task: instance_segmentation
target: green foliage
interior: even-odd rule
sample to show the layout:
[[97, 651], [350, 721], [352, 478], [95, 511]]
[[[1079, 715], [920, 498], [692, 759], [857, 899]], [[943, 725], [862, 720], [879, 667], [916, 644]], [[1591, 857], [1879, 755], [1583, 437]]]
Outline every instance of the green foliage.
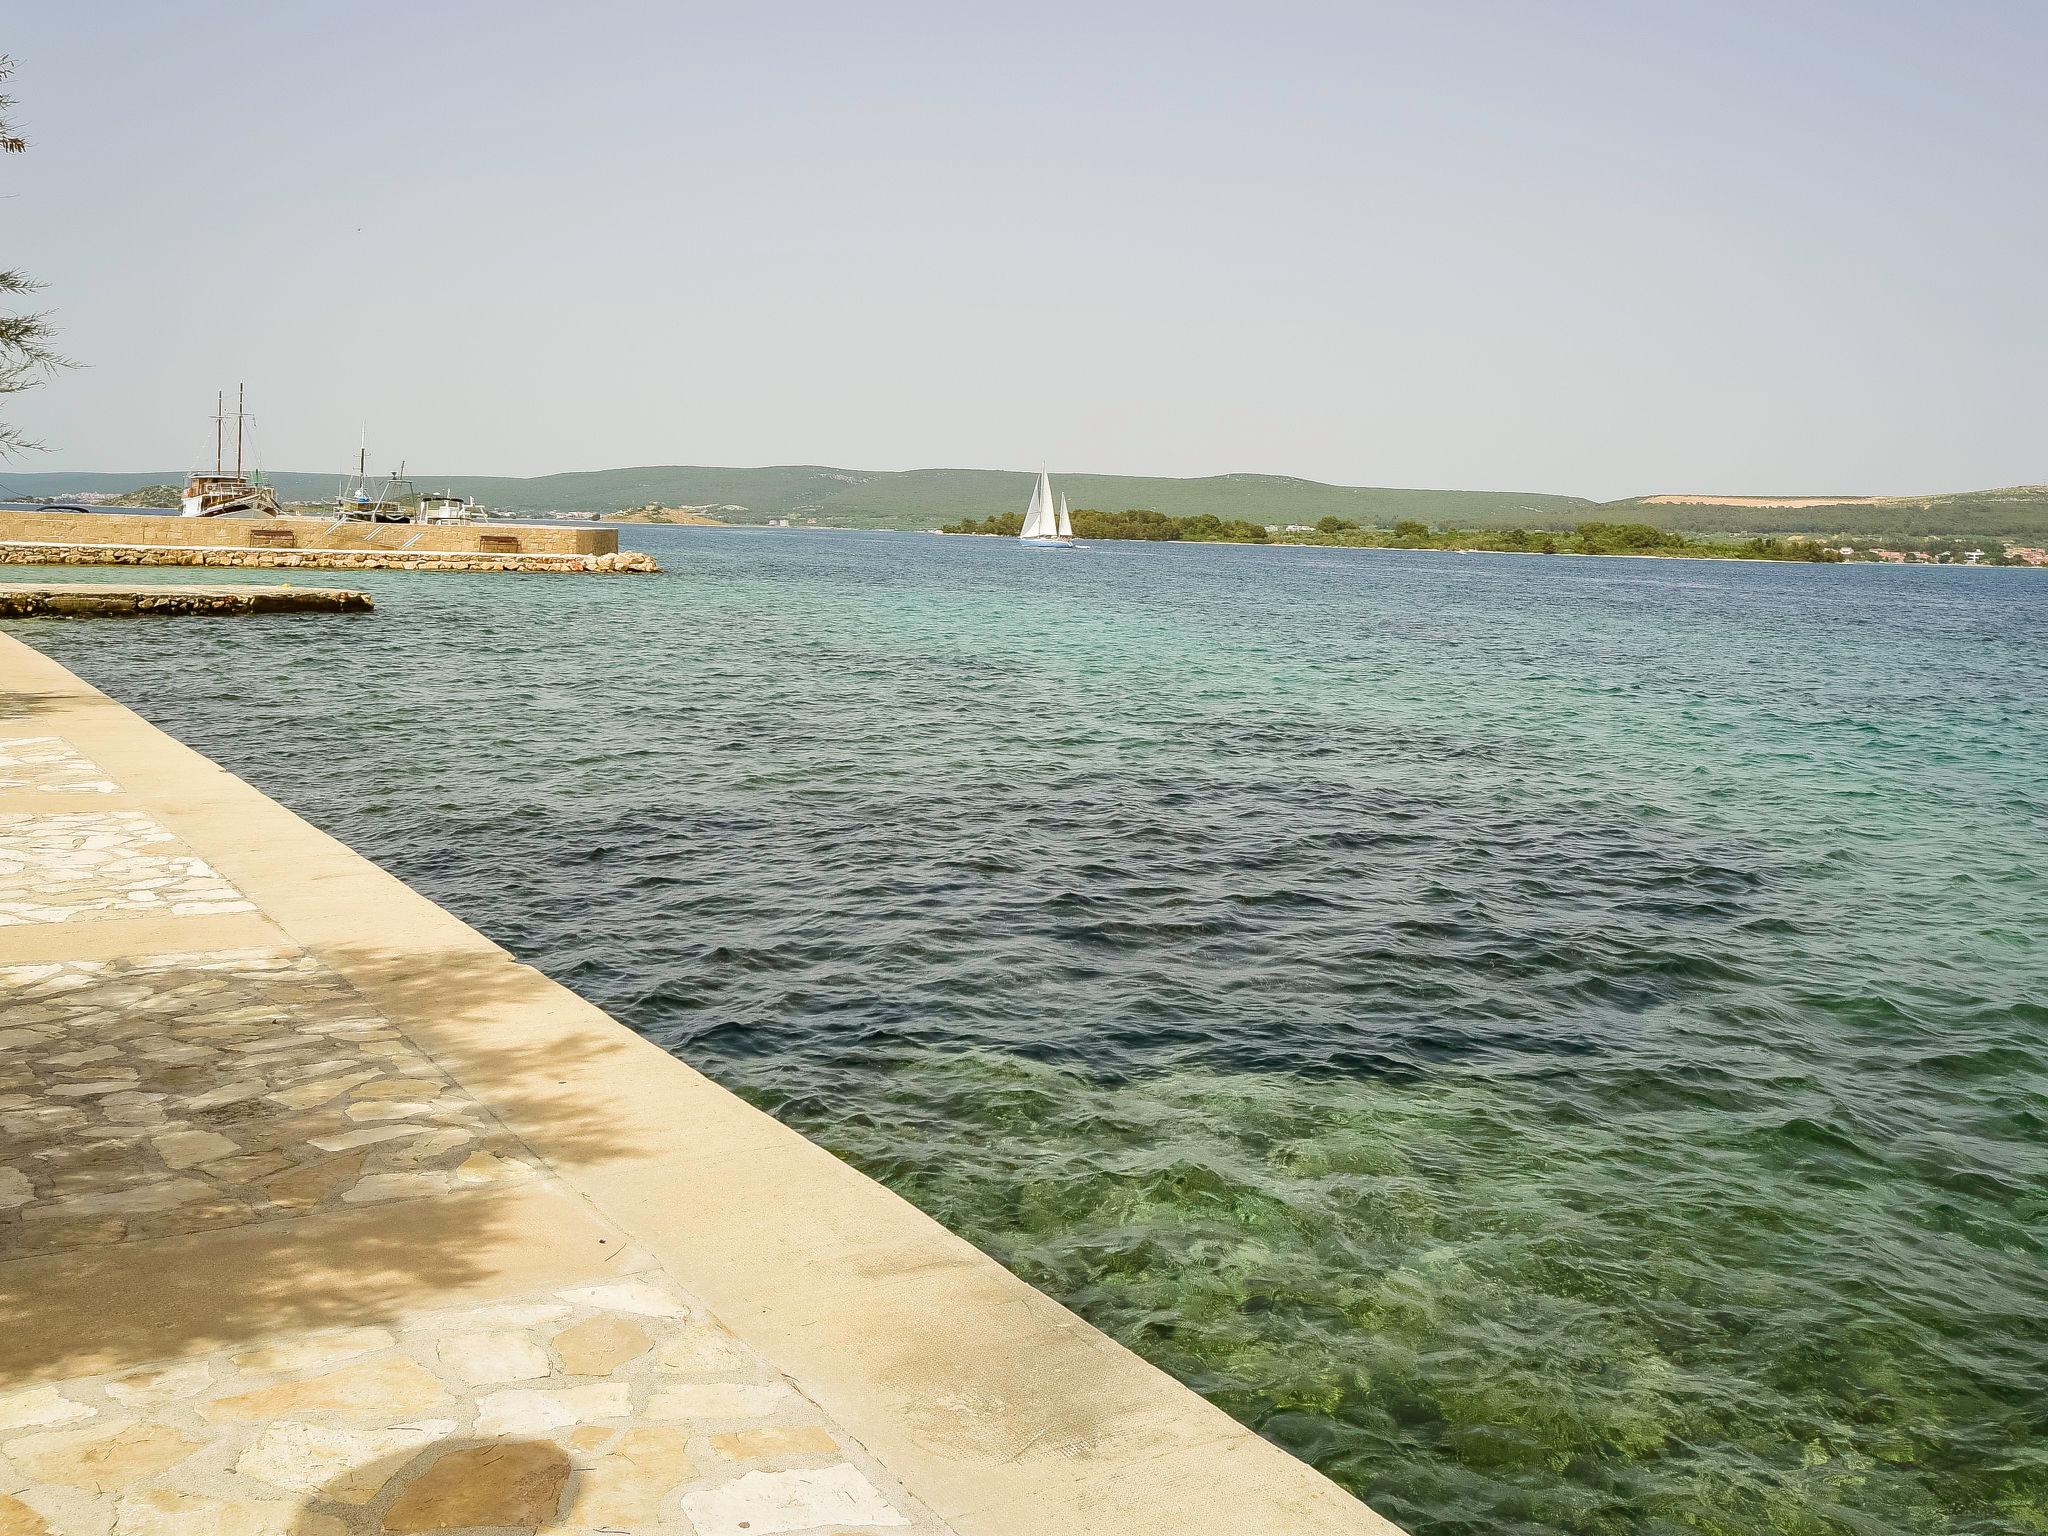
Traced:
[[[23, 153], [27, 148], [27, 141], [15, 128], [11, 120], [11, 112], [16, 103], [13, 97], [0, 93], [0, 153]], [[14, 66], [12, 58], [0, 54], [0, 83], [4, 83], [12, 74]]]
[[2048, 486], [2023, 486], [1919, 497], [1893, 497], [1798, 506], [1720, 506], [1689, 503], [1651, 503], [1640, 500], [1608, 504], [1603, 510], [1632, 513], [1657, 524], [1701, 534], [1764, 536], [1806, 533], [1840, 535], [1833, 542], [1877, 543], [1898, 546], [1940, 537], [2007, 538], [2034, 545], [2048, 539]]
[[[19, 393], [42, 383], [52, 372], [71, 365], [50, 345], [55, 331], [46, 312], [0, 312], [0, 396]], [[21, 153], [27, 149], [27, 140], [16, 131], [9, 117], [14, 100], [0, 93], [0, 153]], [[20, 297], [39, 291], [43, 285], [17, 269], [0, 270], [0, 298]], [[39, 447], [12, 424], [0, 422], [0, 459]], [[13, 60], [0, 54], [0, 83], [13, 73]]]
[[1417, 521], [1403, 520], [1387, 533], [1365, 530], [1288, 536], [1286, 542], [1370, 548], [1433, 549], [1496, 553], [1678, 556], [1710, 558], [1837, 562], [1843, 558], [1835, 547], [1799, 538], [1757, 538], [1739, 542], [1704, 540], [1638, 523], [1583, 522], [1570, 532], [1523, 528], [1464, 530], [1449, 527], [1433, 531]]
[[1617, 554], [1650, 553], [1683, 548], [1688, 541], [1682, 536], [1643, 523], [1611, 524], [1600, 522], [1585, 522], [1577, 526], [1578, 552], [1592, 554]]
[[1085, 507], [1074, 512], [1073, 519], [1077, 537], [1098, 539], [1121, 539], [1155, 541], [1176, 541], [1184, 536], [1181, 522], [1148, 509], [1130, 509], [1120, 514], [1106, 513]]
[[946, 526], [940, 531], [953, 534], [977, 534], [1016, 537], [1022, 533], [1023, 515], [1016, 513], [1007, 513], [981, 520], [963, 519]]
[[172, 484], [154, 484], [141, 487], [111, 500], [107, 505], [121, 507], [157, 509], [168, 509], [180, 507], [181, 501], [180, 487]]
[[[1332, 518], [1311, 534], [1285, 536], [1281, 542], [1368, 548], [1431, 549], [1528, 554], [1653, 555], [1839, 563], [1843, 558], [1836, 548], [1804, 538], [1755, 538], [1739, 542], [1701, 540], [1640, 523], [1583, 522], [1570, 533], [1514, 528], [1499, 530], [1431, 529], [1419, 520], [1401, 520], [1385, 533]], [[1071, 513], [1077, 539], [1265, 543], [1273, 540], [1264, 528], [1242, 520], [1226, 521], [1209, 515], [1173, 519], [1143, 508], [1113, 514], [1078, 508]], [[949, 533], [1016, 536], [1021, 529], [1021, 515], [1010, 513], [981, 520], [961, 519], [942, 530]]]
[[1315, 525], [1315, 532], [1326, 534], [1334, 534], [1355, 531], [1359, 526], [1355, 521], [1333, 515], [1322, 518]]
[[[1185, 518], [1169, 518], [1149, 509], [1130, 509], [1120, 513], [1107, 513], [1081, 507], [1070, 514], [1077, 539], [1112, 540], [1262, 543], [1270, 538], [1265, 528], [1239, 519], [1225, 520], [1206, 514]], [[1023, 523], [1020, 514], [1010, 513], [979, 520], [963, 519], [947, 525], [942, 531], [949, 533], [1017, 536]]]
[[1844, 558], [1836, 548], [1815, 541], [1802, 539], [1756, 538], [1743, 542], [1738, 553], [1744, 558], [1802, 561], [1820, 563], [1840, 563]]

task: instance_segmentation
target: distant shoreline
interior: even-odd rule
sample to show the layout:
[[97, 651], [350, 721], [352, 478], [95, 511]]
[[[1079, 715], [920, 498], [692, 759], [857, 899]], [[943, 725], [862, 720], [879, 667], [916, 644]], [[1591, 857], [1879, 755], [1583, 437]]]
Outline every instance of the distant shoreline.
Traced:
[[[1963, 538], [2048, 546], [2048, 486], [2021, 486], [1922, 496], [1772, 496], [1663, 491], [1611, 501], [1537, 492], [1349, 486], [1263, 473], [1171, 478], [1054, 472], [1071, 505], [1147, 509], [1167, 518], [1211, 517], [1269, 527], [1312, 526], [1331, 516], [1382, 529], [1410, 519], [1436, 527], [1483, 531], [1523, 526], [1570, 528], [1584, 522], [1639, 523], [1713, 539], [1811, 535], [1864, 545], [1902, 539]], [[418, 481], [518, 515], [612, 516], [644, 509], [706, 517], [733, 525], [774, 524], [925, 530], [963, 519], [995, 518], [1024, 507], [1032, 477], [1022, 472], [946, 468], [865, 472], [811, 464], [745, 468], [669, 465], [577, 471], [538, 476], [420, 475]], [[183, 481], [183, 472], [41, 472], [13, 464], [0, 473], [0, 495], [110, 496]], [[265, 471], [264, 478], [286, 501], [332, 501], [337, 478], [330, 472]]]
[[[1618, 558], [1715, 560], [1734, 563], [1851, 564], [2048, 568], [2048, 551], [1991, 541], [1999, 547], [1987, 550], [1861, 548], [1807, 536], [1749, 540], [1739, 544], [1665, 534], [1647, 525], [1585, 524], [1574, 530], [1514, 529], [1489, 536], [1480, 531], [1478, 543], [1459, 530], [1333, 530], [1319, 536], [1301, 531], [1266, 533], [1264, 537], [1210, 530], [1191, 535], [1168, 532], [1134, 534], [1086, 527], [1099, 513], [1075, 511], [1076, 537], [1083, 544], [1125, 543], [1225, 544], [1251, 548], [1356, 549], [1388, 552], [1524, 555], [1546, 558]], [[994, 538], [1015, 537], [1014, 528], [957, 525], [933, 531], [937, 536]], [[1931, 542], [1952, 545], [1974, 542], [1968, 539]]]

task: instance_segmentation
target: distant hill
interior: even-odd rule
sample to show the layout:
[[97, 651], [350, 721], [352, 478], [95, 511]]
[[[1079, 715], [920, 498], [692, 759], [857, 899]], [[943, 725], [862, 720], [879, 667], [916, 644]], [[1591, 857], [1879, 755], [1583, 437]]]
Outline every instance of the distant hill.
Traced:
[[1781, 534], [1801, 532], [1840, 533], [1869, 538], [1999, 537], [2040, 542], [2048, 537], [2048, 486], [2025, 486], [1920, 497], [1818, 498], [1718, 498], [1663, 495], [1605, 504], [1600, 515], [1608, 521], [1641, 521], [1703, 533]]
[[[729, 468], [673, 466], [571, 472], [528, 478], [415, 475], [422, 489], [448, 489], [504, 510], [602, 515], [650, 505], [707, 509], [721, 521], [748, 524], [783, 518], [851, 528], [933, 529], [965, 517], [978, 519], [1015, 510], [1029, 498], [1032, 473], [957, 469], [867, 472], [820, 466]], [[1351, 488], [1277, 476], [1233, 475], [1194, 479], [1059, 474], [1058, 483], [1073, 504], [1119, 510], [1140, 506], [1172, 516], [1210, 515], [1283, 523], [1311, 523], [1329, 514], [1385, 525], [1406, 517], [1439, 522], [1571, 526], [1595, 506], [1584, 498], [1518, 493]], [[159, 471], [133, 474], [77, 473], [32, 474], [10, 469], [0, 479], [15, 492], [48, 495], [130, 490], [146, 482], [183, 477]], [[335, 494], [335, 475], [278, 472], [265, 477], [286, 500], [325, 499]]]
[[[1347, 487], [1282, 476], [1239, 474], [1190, 479], [1072, 474], [1055, 474], [1072, 505], [1110, 511], [1143, 508], [1178, 518], [1206, 515], [1273, 525], [1310, 524], [1331, 515], [1382, 528], [1406, 518], [1440, 527], [1564, 529], [1585, 521], [1642, 522], [1670, 530], [1711, 534], [1837, 533], [1862, 539], [1946, 535], [2048, 540], [2048, 487], [2025, 487], [1918, 498], [1741, 498], [1664, 494], [1607, 503], [1545, 493]], [[416, 475], [422, 489], [447, 489], [504, 510], [600, 516], [638, 507], [695, 508], [728, 523], [760, 524], [776, 518], [853, 528], [934, 529], [946, 523], [1018, 511], [1029, 497], [1029, 472], [956, 469], [872, 472], [817, 466], [723, 467], [653, 466], [563, 473], [530, 478]], [[0, 477], [6, 491], [36, 495], [123, 492], [184, 478], [177, 471], [33, 473], [10, 467]], [[266, 477], [286, 500], [320, 500], [333, 496], [338, 478], [330, 473], [279, 472]]]

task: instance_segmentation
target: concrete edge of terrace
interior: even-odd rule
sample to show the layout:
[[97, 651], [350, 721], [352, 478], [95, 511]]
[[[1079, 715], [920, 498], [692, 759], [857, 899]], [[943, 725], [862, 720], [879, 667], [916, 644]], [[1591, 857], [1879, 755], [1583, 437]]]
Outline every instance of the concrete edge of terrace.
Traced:
[[577, 1195], [690, 1286], [738, 1336], [789, 1374], [959, 1536], [1400, 1536], [1395, 1525], [1020, 1280], [901, 1199], [555, 984], [404, 884], [17, 640], [0, 635], [0, 698], [31, 734], [60, 734], [122, 785], [125, 800], [147, 811], [254, 902], [265, 920], [356, 988], [508, 1127]]

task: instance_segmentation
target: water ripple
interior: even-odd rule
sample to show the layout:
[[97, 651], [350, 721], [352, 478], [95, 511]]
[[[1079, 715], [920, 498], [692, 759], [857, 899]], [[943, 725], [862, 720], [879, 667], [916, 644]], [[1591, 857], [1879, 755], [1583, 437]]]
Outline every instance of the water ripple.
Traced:
[[2048, 1532], [2048, 968], [2042, 965], [2048, 586], [2037, 574], [1326, 553], [1287, 562], [1249, 549], [1106, 548], [1057, 562], [963, 539], [650, 531], [670, 574], [645, 581], [532, 582], [374, 572], [375, 620], [15, 628], [642, 1030], [863, 1166], [1230, 1411], [1423, 1533], [2033, 1533]]

